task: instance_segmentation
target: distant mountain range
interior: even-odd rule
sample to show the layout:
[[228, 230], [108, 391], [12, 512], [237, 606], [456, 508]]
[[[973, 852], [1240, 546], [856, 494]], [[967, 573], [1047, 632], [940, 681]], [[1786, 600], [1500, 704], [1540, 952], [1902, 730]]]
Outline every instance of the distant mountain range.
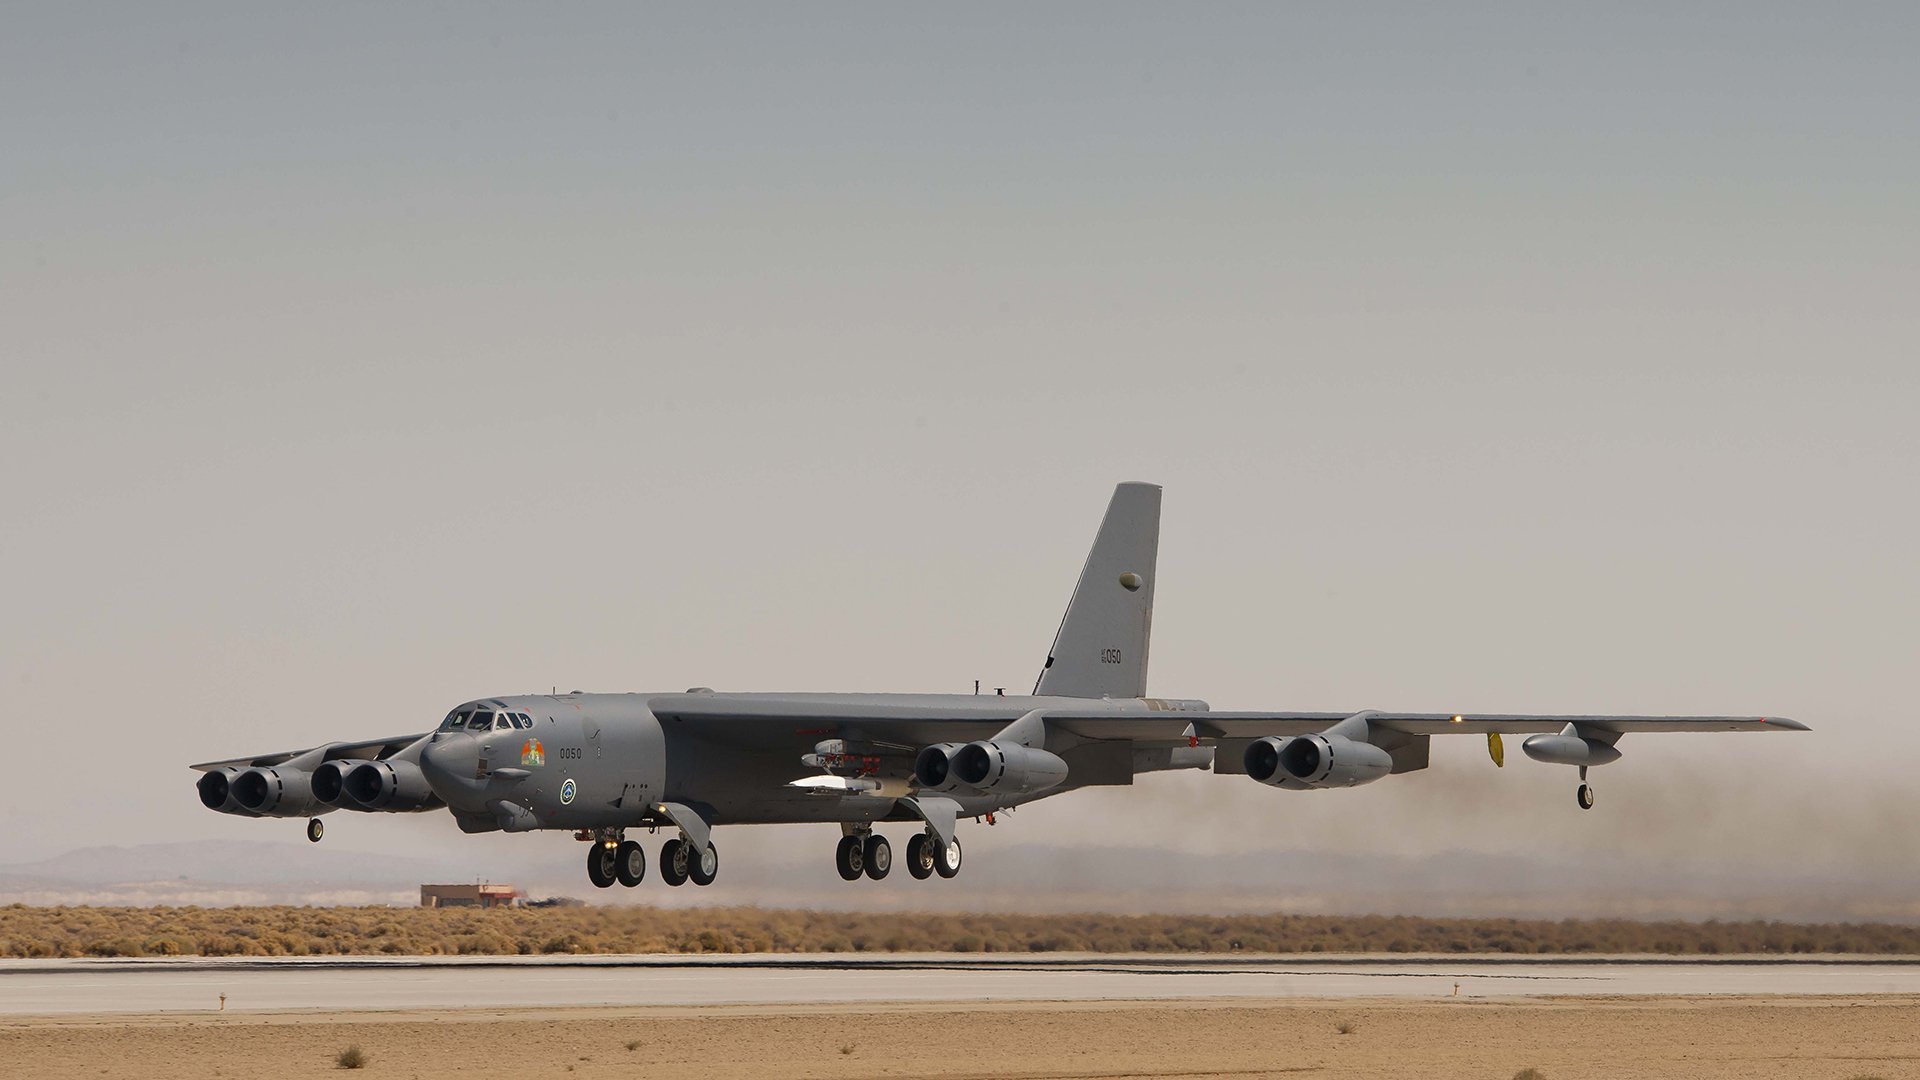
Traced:
[[1576, 859], [1456, 852], [1413, 857], [1293, 852], [1240, 857], [1178, 851], [1012, 844], [970, 859], [958, 882], [913, 882], [901, 869], [886, 883], [840, 881], [824, 856], [810, 850], [725, 863], [719, 885], [668, 889], [652, 878], [638, 890], [594, 891], [576, 871], [573, 852], [545, 845], [509, 862], [452, 845], [412, 856], [366, 853], [329, 844], [193, 841], [132, 846], [89, 847], [44, 860], [0, 865], [0, 903], [137, 905], [346, 904], [414, 904], [421, 882], [506, 881], [536, 896], [569, 895], [597, 901], [664, 905], [720, 904], [860, 910], [1377, 913], [1476, 916], [1920, 921], [1920, 867], [1888, 868], [1857, 880], [1786, 880], [1760, 869], [1693, 859], [1612, 857]]

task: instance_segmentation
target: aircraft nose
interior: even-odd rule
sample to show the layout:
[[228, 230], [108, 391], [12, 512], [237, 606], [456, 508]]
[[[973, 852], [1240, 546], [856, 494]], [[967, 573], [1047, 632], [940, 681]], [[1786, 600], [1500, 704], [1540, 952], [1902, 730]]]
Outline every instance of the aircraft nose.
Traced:
[[421, 770], [436, 795], [451, 805], [460, 805], [472, 800], [464, 797], [477, 787], [478, 748], [469, 736], [443, 734], [422, 749], [420, 760]]

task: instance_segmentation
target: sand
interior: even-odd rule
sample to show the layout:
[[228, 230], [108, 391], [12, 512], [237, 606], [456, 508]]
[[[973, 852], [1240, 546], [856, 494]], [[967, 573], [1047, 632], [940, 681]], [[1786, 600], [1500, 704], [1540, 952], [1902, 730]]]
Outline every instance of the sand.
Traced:
[[1920, 996], [1559, 998], [1492, 1000], [1282, 1002], [1247, 999], [1170, 1003], [1031, 1003], [551, 1009], [52, 1017], [0, 1019], [0, 1077], [273, 1078], [343, 1075], [335, 1055], [353, 1043], [366, 1054], [365, 1077], [635, 1078], [916, 1077], [1018, 1080], [1094, 1077], [1230, 1077], [1509, 1078], [1530, 1067], [1546, 1078], [1920, 1078]]

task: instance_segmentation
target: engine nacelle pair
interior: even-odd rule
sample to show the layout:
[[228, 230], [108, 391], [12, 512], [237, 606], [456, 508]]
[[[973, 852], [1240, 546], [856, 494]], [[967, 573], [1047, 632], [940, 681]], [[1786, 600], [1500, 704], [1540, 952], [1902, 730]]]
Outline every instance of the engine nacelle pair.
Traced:
[[935, 792], [964, 792], [969, 790], [1009, 795], [1021, 795], [1048, 790], [1061, 784], [1067, 778], [1068, 766], [1062, 757], [1045, 750], [1011, 742], [981, 741], [966, 744], [946, 743], [925, 746], [916, 758], [915, 775], [922, 789]]
[[[329, 802], [344, 809], [374, 812], [410, 812], [442, 806], [418, 764], [408, 760], [342, 761], [325, 762], [315, 773], [315, 790]], [[328, 772], [339, 777], [335, 794], [335, 784]]]
[[314, 797], [310, 774], [302, 770], [283, 767], [229, 768], [207, 771], [196, 784], [203, 805], [217, 811], [248, 816], [288, 817], [313, 815], [333, 809]]
[[369, 812], [403, 812], [434, 808], [440, 805], [417, 764], [409, 761], [370, 761], [349, 759], [324, 761], [311, 772], [285, 766], [246, 768], [229, 767], [205, 772], [197, 783], [202, 804], [215, 811], [251, 816], [286, 817], [315, 816], [337, 808]]
[[1376, 746], [1337, 735], [1312, 734], [1303, 736], [1262, 738], [1251, 743], [1245, 752], [1244, 762], [1248, 775], [1262, 783], [1286, 789], [1319, 789], [1358, 786], [1390, 774], [1393, 764], [1388, 752]]

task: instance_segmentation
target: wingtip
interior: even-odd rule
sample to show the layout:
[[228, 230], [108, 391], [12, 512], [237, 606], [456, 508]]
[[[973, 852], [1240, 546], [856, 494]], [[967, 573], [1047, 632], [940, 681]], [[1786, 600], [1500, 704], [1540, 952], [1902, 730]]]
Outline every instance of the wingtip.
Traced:
[[1762, 717], [1760, 722], [1770, 727], [1796, 731], [1811, 731], [1810, 727], [1802, 723], [1788, 718], [1776, 717]]

